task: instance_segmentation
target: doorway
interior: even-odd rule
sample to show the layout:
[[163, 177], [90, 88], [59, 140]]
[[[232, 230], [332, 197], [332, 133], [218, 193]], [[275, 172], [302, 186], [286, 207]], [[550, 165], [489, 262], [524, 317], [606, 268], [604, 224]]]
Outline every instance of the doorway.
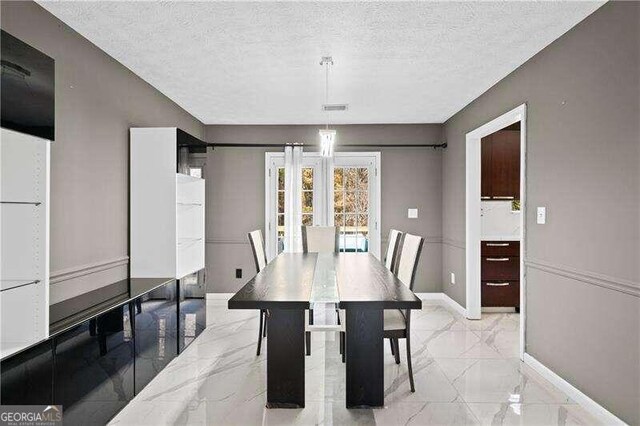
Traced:
[[370, 252], [380, 258], [380, 152], [340, 152], [329, 158], [322, 157], [317, 152], [304, 152], [302, 160], [301, 187], [299, 195], [287, 193], [285, 182], [286, 175], [284, 152], [265, 154], [265, 243], [268, 259], [272, 259], [285, 249], [285, 221], [287, 201], [290, 197], [301, 204], [300, 220], [302, 225], [317, 226], [339, 226], [340, 237], [339, 242], [340, 251], [351, 252]]
[[[483, 190], [487, 191], [482, 186], [482, 139], [515, 124], [520, 122], [520, 150], [519, 211], [520, 243], [518, 248], [519, 286], [520, 332], [520, 356], [522, 360], [525, 348], [526, 282], [526, 276], [524, 267], [526, 232], [525, 219], [527, 210], [526, 197], [526, 105], [522, 104], [516, 108], [500, 116], [478, 128], [466, 134], [466, 229], [466, 310], [468, 319], [481, 319], [482, 311], [482, 223], [481, 219]], [[510, 258], [506, 256], [497, 257], [492, 260], [509, 262]]]

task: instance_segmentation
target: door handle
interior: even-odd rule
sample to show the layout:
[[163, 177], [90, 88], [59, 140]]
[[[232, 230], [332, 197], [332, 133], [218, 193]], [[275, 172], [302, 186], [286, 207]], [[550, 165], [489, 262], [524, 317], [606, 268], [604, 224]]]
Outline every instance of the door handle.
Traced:
[[486, 246], [497, 247], [506, 247], [510, 245], [509, 243], [486, 243]]
[[488, 286], [498, 287], [507, 286], [511, 284], [509, 282], [497, 283], [489, 282], [485, 284]]
[[510, 260], [510, 258], [486, 258], [487, 261], [492, 262], [505, 262]]

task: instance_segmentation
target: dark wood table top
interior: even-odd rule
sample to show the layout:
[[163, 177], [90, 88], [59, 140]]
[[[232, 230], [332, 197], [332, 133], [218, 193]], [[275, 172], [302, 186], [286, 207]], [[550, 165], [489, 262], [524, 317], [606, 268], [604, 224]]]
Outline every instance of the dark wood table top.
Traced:
[[[391, 273], [376, 257], [369, 253], [338, 253], [333, 256], [340, 308], [381, 309], [421, 309], [421, 300]], [[229, 309], [309, 309], [311, 294], [318, 255], [314, 253], [283, 253], [271, 262], [234, 295], [228, 302]]]
[[229, 309], [308, 309], [317, 255], [313, 253], [304, 254], [300, 253], [281, 253], [234, 295], [228, 302]]
[[387, 309], [420, 309], [422, 305], [421, 300], [371, 253], [341, 253], [335, 255], [335, 264], [339, 294], [339, 307], [344, 309], [349, 307]]

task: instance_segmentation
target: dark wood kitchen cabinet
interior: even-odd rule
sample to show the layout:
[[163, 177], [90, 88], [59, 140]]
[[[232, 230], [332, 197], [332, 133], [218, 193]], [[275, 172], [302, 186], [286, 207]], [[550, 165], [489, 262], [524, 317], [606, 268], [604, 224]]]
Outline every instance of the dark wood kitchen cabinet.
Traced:
[[483, 200], [503, 200], [520, 199], [520, 130], [509, 127], [482, 138], [481, 143], [481, 195]]
[[519, 312], [520, 302], [520, 241], [481, 241], [481, 303], [482, 307], [515, 307]]

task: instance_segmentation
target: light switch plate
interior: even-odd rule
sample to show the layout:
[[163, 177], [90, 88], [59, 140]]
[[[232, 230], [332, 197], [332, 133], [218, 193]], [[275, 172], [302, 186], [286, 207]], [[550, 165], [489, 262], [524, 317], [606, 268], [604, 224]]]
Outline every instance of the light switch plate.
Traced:
[[412, 218], [413, 219], [418, 218], [418, 209], [416, 208], [409, 208], [408, 211], [408, 218]]
[[455, 275], [455, 273], [451, 272], [450, 275], [450, 282], [451, 284], [455, 284], [456, 280]]
[[537, 207], [537, 224], [546, 224], [546, 207]]

